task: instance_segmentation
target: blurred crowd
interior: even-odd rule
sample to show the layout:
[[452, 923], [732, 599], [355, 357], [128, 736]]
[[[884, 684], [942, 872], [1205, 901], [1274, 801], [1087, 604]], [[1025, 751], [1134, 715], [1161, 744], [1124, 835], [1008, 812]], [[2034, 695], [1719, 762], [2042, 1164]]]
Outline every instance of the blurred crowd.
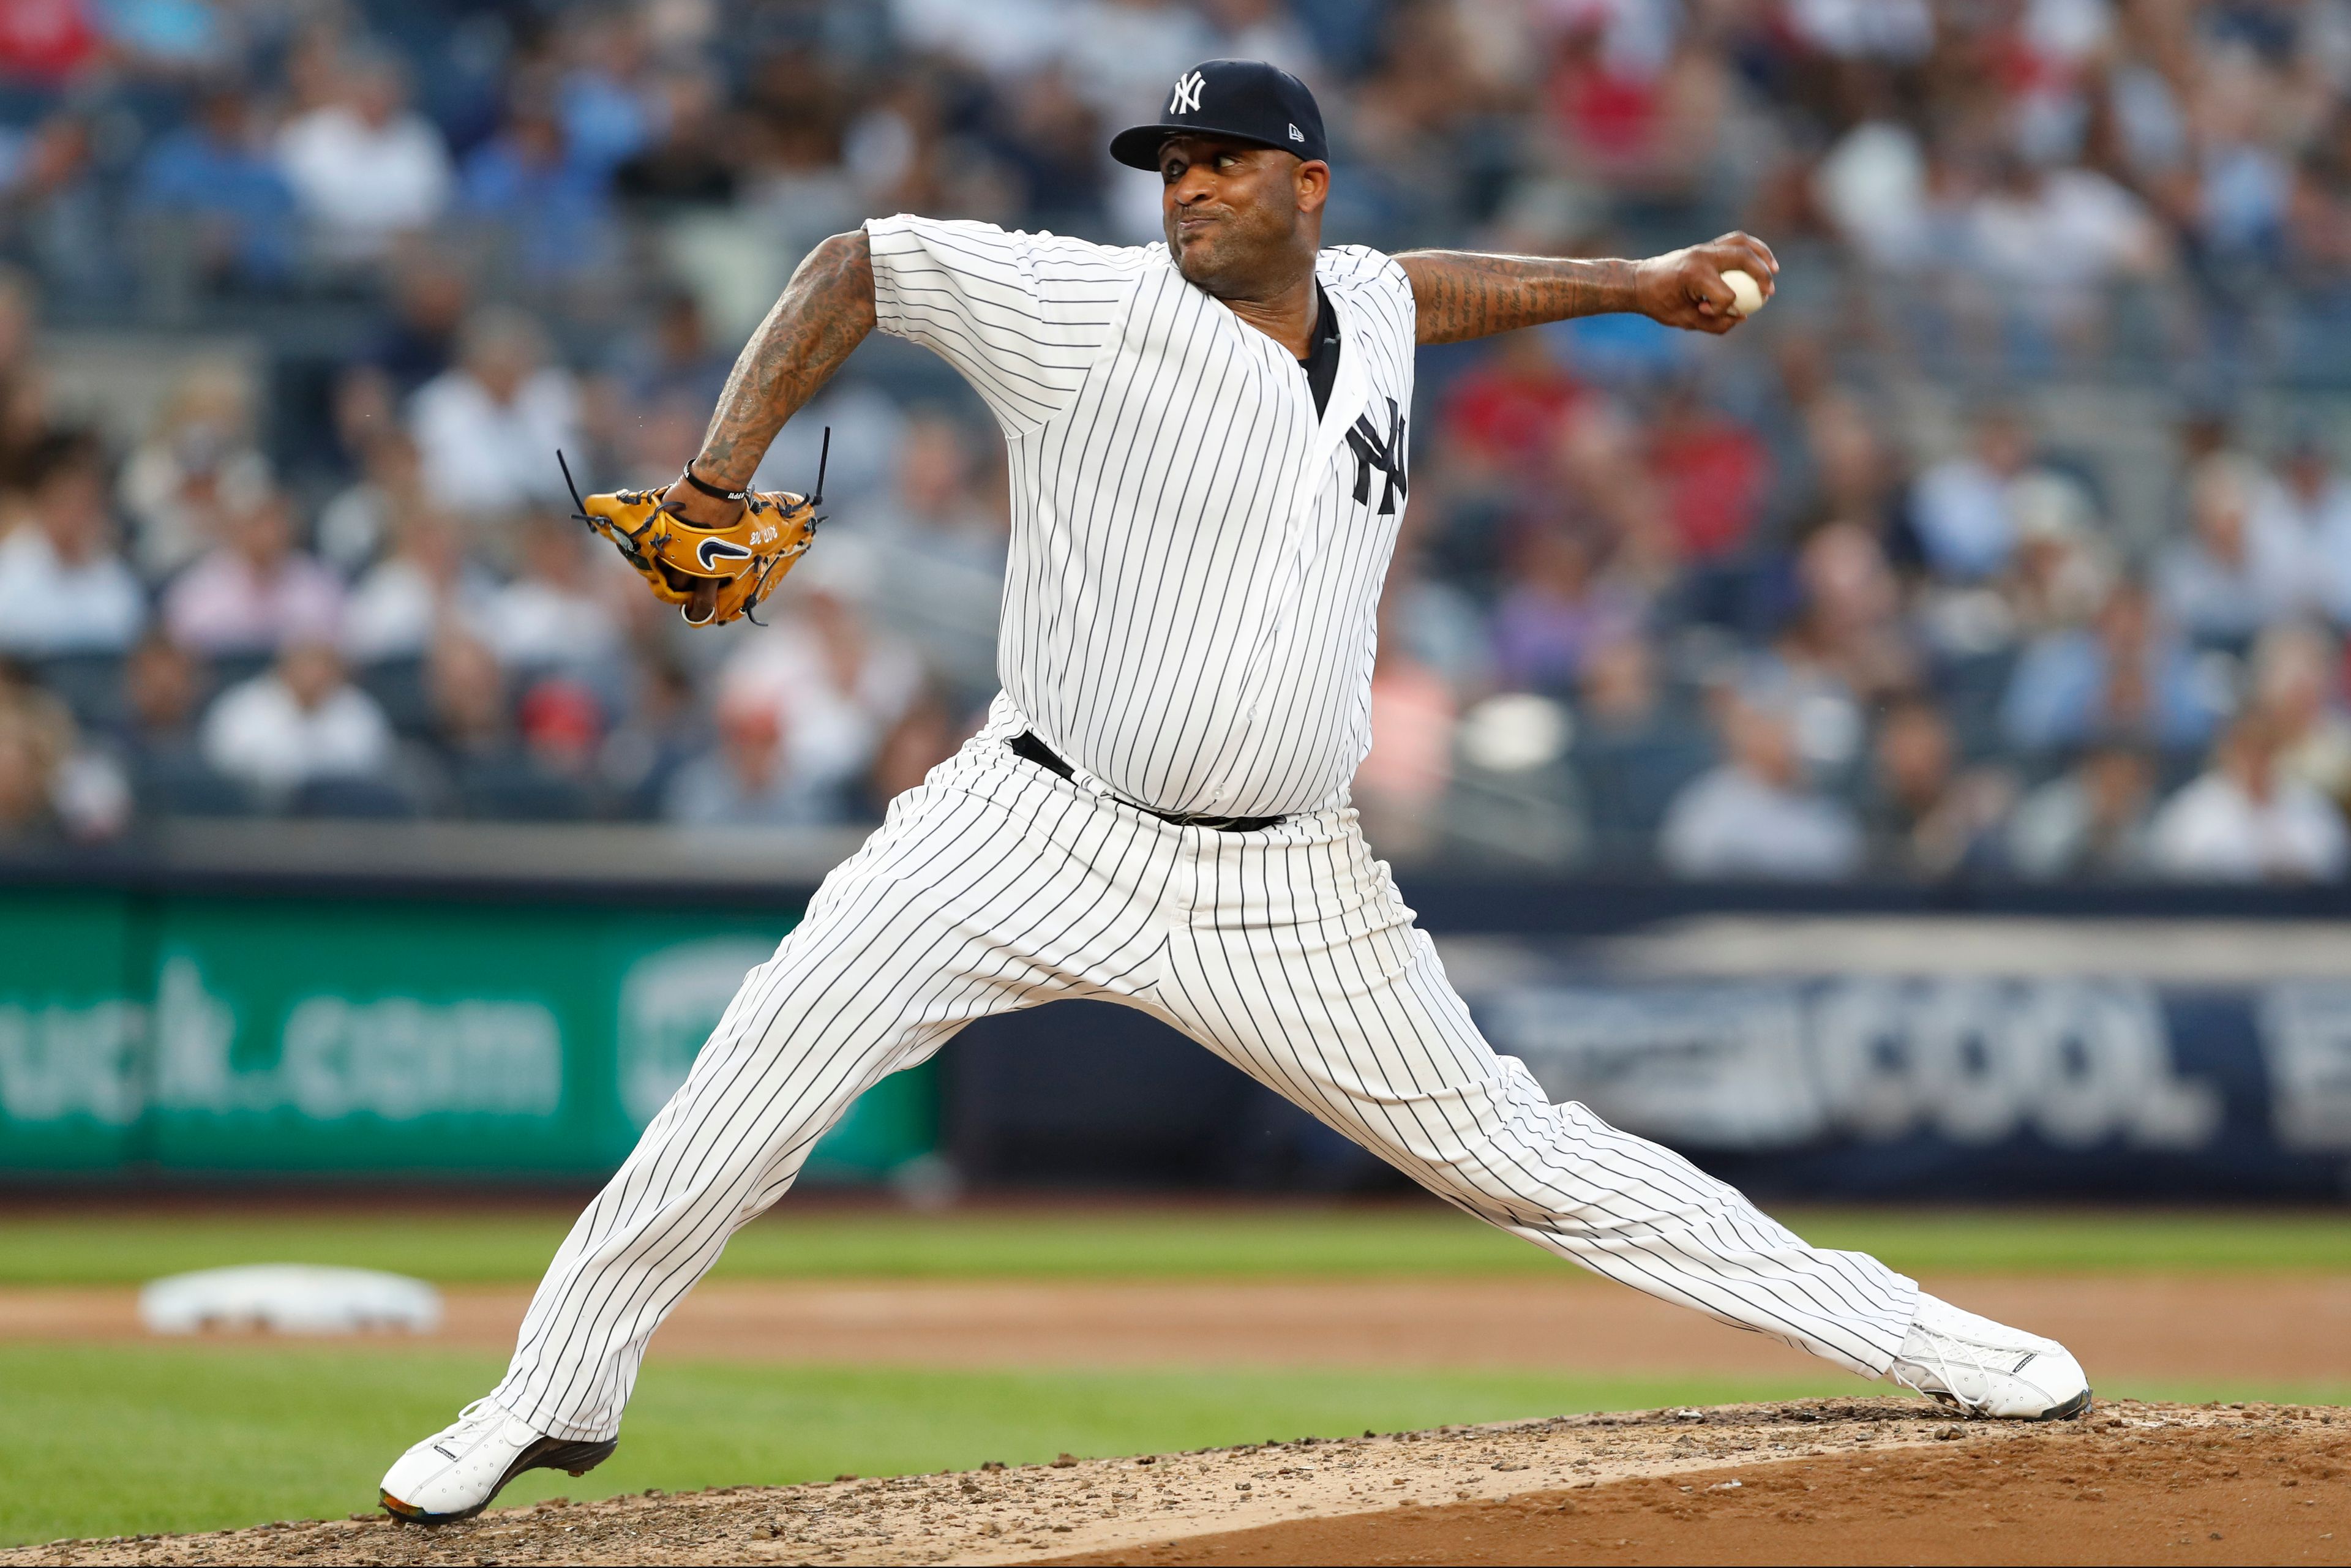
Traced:
[[666, 481], [692, 453], [742, 334], [810, 244], [867, 215], [907, 209], [1136, 243], [1157, 235], [1157, 183], [1107, 162], [1107, 131], [1149, 114], [1182, 68], [1218, 54], [1274, 58], [1318, 90], [1335, 144], [1330, 241], [1637, 256], [1744, 225], [1786, 264], [1772, 307], [1721, 342], [1610, 317], [1423, 353], [1407, 523], [1386, 602], [1359, 804], [1383, 852], [1696, 877], [2328, 880], [2345, 873], [2351, 764], [2344, 631], [2351, 622], [2351, 494], [2338, 399], [2351, 385], [2351, 5], [2328, 0], [0, 0], [0, 841], [100, 840], [159, 819], [271, 815], [799, 826], [865, 821], [968, 732], [989, 695], [1007, 522], [1001, 443], [936, 363], [876, 343], [780, 439], [759, 482], [805, 489], [829, 424], [828, 526], [759, 626], [690, 634], [573, 521], [557, 450], [586, 487]]

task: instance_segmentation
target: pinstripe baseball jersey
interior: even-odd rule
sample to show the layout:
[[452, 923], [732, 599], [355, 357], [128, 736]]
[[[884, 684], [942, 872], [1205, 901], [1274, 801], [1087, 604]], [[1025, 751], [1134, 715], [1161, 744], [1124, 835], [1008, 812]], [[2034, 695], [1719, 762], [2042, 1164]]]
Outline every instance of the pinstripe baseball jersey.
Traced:
[[868, 222], [878, 327], [945, 356], [992, 407], [1008, 444], [1013, 519], [998, 662], [1005, 699], [1052, 749], [1114, 794], [1165, 812], [1274, 817], [1338, 804], [1367, 748], [1377, 601], [1403, 513], [1416, 319], [1410, 283], [1394, 259], [1361, 246], [1324, 249], [1316, 270], [1343, 332], [1337, 379], [1322, 414], [1291, 352], [1183, 277], [1164, 246], [1112, 247], [1060, 236], [903, 215]]

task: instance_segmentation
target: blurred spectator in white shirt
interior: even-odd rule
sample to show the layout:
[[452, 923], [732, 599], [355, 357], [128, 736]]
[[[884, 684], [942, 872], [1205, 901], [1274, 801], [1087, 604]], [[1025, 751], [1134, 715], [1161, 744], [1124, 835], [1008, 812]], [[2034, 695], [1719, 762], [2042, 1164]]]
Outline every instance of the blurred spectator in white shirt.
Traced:
[[75, 653], [120, 653], [135, 640], [147, 616], [146, 598], [133, 572], [112, 549], [106, 476], [96, 445], [84, 436], [53, 436], [37, 456], [29, 519], [0, 540], [0, 653], [36, 657]]
[[763, 692], [743, 688], [722, 699], [717, 715], [718, 743], [710, 750], [684, 763], [667, 784], [664, 813], [672, 822], [697, 826], [813, 826], [841, 820], [839, 791], [828, 789], [791, 765], [783, 713]]
[[331, 496], [319, 512], [315, 532], [318, 555], [347, 577], [355, 578], [393, 544], [397, 519], [426, 505], [416, 444], [405, 431], [393, 426], [372, 435], [360, 447], [360, 476]]
[[2313, 786], [2285, 774], [2278, 765], [2282, 737], [2274, 721], [2256, 712], [2237, 720], [2216, 747], [2211, 768], [2176, 795], [2158, 813], [2152, 830], [2153, 862], [2159, 873], [2177, 880], [2236, 882], [2321, 880], [2339, 877], [2345, 866], [2346, 844], [2343, 818], [2334, 805]]
[[2227, 693], [2211, 681], [2183, 638], [2158, 614], [2144, 584], [2127, 580], [2115, 582], [2089, 626], [2052, 631], [2028, 644], [2016, 664], [2001, 705], [2000, 724], [2008, 744], [2027, 750], [2081, 745], [2101, 737], [2132, 737], [2174, 751], [2202, 746], [2227, 708]]
[[349, 599], [343, 619], [343, 647], [350, 657], [360, 663], [423, 655], [444, 621], [472, 627], [482, 625], [499, 590], [494, 580], [464, 555], [455, 526], [438, 511], [420, 507], [402, 513], [392, 526], [392, 549], [358, 581]]
[[2171, 621], [2194, 638], [2239, 641], [2254, 636], [2264, 625], [2294, 615], [2312, 592], [2312, 549], [2296, 518], [2283, 508], [2256, 505], [2267, 480], [2241, 459], [2224, 454], [2206, 459], [2192, 474], [2190, 487], [2190, 536], [2167, 546], [2154, 569], [2160, 600]]
[[2164, 269], [2167, 253], [2160, 232], [2140, 200], [2103, 174], [2085, 168], [2043, 169], [2013, 156], [2006, 161], [1998, 183], [1975, 201], [1970, 214], [1970, 259], [1995, 287], [2004, 306], [2043, 327], [2075, 334], [2090, 325], [2105, 284], [2125, 276], [2151, 276]]
[[393, 732], [375, 701], [347, 681], [341, 661], [330, 644], [318, 640], [296, 640], [286, 646], [274, 667], [221, 695], [204, 721], [203, 747], [206, 760], [221, 774], [245, 782], [272, 797], [284, 797], [314, 779], [373, 776], [392, 762]]
[[0, 670], [0, 843], [65, 837], [86, 841], [106, 837], [119, 831], [129, 819], [132, 797], [119, 768], [105, 755], [82, 746], [70, 715], [54, 696]]
[[2027, 467], [2032, 453], [2030, 437], [2021, 418], [2011, 411], [1996, 409], [1977, 420], [1970, 452], [1930, 465], [1915, 483], [1911, 497], [1911, 518], [1928, 562], [1941, 578], [1976, 581], [1994, 575], [2006, 565], [2016, 540], [2010, 490]]
[[2278, 482], [2265, 492], [2265, 503], [2286, 512], [2299, 525], [2310, 543], [2313, 559], [2313, 599], [2337, 627], [2351, 626], [2351, 483], [2335, 466], [2325, 448], [2314, 438], [2306, 437], [2296, 444], [2279, 466]]
[[1844, 134], [1814, 167], [1812, 192], [1823, 211], [1867, 261], [1888, 270], [1906, 269], [1932, 259], [1932, 237], [1927, 207], [1927, 157], [1917, 132], [1891, 115], [1871, 116]]
[[164, 619], [174, 639], [193, 651], [214, 655], [263, 653], [294, 641], [331, 642], [338, 634], [343, 602], [342, 585], [331, 571], [295, 548], [293, 519], [286, 497], [273, 490], [224, 518], [222, 541], [173, 582], [164, 600]]
[[441, 133], [431, 121], [409, 109], [405, 71], [396, 57], [369, 50], [345, 62], [337, 99], [290, 120], [279, 133], [277, 158], [324, 258], [340, 264], [380, 261], [397, 235], [432, 224], [448, 204], [453, 186], [451, 161]]
[[1842, 59], [1877, 59], [1907, 63], [1925, 57], [1935, 45], [1936, 23], [1928, 0], [1791, 0], [1784, 7], [1784, 25], [1807, 44], [1823, 53]]
[[1760, 878], [1780, 880], [1827, 880], [1853, 873], [1862, 863], [1863, 837], [1858, 824], [1845, 806], [1809, 789], [1791, 720], [1783, 704], [1769, 695], [1725, 693], [1719, 699], [1718, 717], [1727, 760], [1680, 790], [1667, 810], [1660, 831], [1659, 855], [1670, 873], [1687, 878]]
[[269, 462], [253, 446], [251, 390], [246, 375], [232, 366], [204, 364], [185, 373], [177, 382], [154, 428], [122, 465], [117, 497], [133, 526], [133, 551], [141, 568], [152, 579], [160, 579], [185, 566], [217, 538], [221, 511], [247, 504], [270, 482]]
[[622, 652], [622, 625], [594, 571], [610, 566], [611, 551], [598, 540], [599, 556], [589, 556], [590, 537], [580, 525], [562, 517], [537, 514], [521, 526], [517, 575], [493, 596], [481, 629], [503, 664], [517, 670], [565, 669], [590, 673], [613, 664]]
[[2126, 745], [2104, 745], [2092, 749], [2068, 772], [2028, 794], [2011, 817], [2005, 838], [2010, 866], [2020, 874], [2033, 880], [2062, 880], [2085, 876], [2126, 876], [2145, 873], [2149, 859], [2148, 828], [2156, 776], [2153, 761], [2144, 750]]
[[570, 504], [556, 458], [558, 450], [581, 451], [577, 390], [568, 371], [549, 364], [546, 338], [534, 319], [517, 310], [492, 307], [470, 318], [461, 337], [460, 363], [420, 387], [409, 408], [409, 423], [422, 458], [426, 490], [434, 502], [458, 516], [493, 519], [538, 504]]
[[2309, 625], [2290, 623], [2269, 628], [2256, 644], [2252, 656], [2252, 675], [2250, 706], [2276, 727], [2279, 747], [2277, 764], [2282, 774], [2309, 784], [2343, 808], [2351, 806], [2351, 727], [2338, 703], [2339, 651], [2331, 636]]

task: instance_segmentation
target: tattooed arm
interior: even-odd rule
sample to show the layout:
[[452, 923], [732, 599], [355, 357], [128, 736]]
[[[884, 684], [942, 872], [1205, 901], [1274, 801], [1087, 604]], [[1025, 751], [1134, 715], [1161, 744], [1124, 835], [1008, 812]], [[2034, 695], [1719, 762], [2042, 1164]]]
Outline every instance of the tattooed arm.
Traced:
[[[874, 285], [867, 235], [862, 229], [831, 236], [810, 253], [742, 351], [728, 378], [691, 472], [711, 485], [729, 491], [747, 488], [769, 444], [789, 418], [810, 400], [875, 325]], [[731, 518], [740, 503], [724, 502], [681, 484], [674, 487], [669, 503], [690, 520], [716, 524]]]
[[1639, 262], [1507, 256], [1450, 251], [1414, 251], [1396, 256], [1411, 282], [1417, 309], [1419, 343], [1453, 342], [1564, 319], [1614, 312], [1640, 312], [1670, 326], [1719, 334], [1729, 331], [1742, 319], [1730, 314], [1731, 292], [1721, 277], [1723, 270], [1743, 269], [1755, 277], [1768, 298], [1778, 266], [1767, 246], [1741, 232]]

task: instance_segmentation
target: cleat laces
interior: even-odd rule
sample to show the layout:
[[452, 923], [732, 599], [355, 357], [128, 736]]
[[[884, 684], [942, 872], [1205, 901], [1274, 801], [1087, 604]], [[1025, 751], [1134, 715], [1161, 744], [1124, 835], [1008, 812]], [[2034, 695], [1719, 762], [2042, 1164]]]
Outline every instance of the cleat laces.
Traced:
[[[1981, 1357], [1989, 1347], [1915, 1323], [1909, 1337], [1889, 1370], [1894, 1382], [1928, 1397], [1948, 1399], [1968, 1416], [1977, 1416], [1989, 1400], [1966, 1395], [1952, 1374], [1954, 1362], [1979, 1375], [1985, 1384], [2006, 1369], [1995, 1367]], [[1913, 1366], [1942, 1385], [1939, 1389], [1929, 1388], [1908, 1374]], [[1914, 1353], [1912, 1341], [1925, 1342]]]
[[461, 1409], [455, 1422], [426, 1441], [434, 1445], [471, 1434], [486, 1426], [493, 1426], [504, 1420], [506, 1413], [486, 1396], [470, 1402]]

